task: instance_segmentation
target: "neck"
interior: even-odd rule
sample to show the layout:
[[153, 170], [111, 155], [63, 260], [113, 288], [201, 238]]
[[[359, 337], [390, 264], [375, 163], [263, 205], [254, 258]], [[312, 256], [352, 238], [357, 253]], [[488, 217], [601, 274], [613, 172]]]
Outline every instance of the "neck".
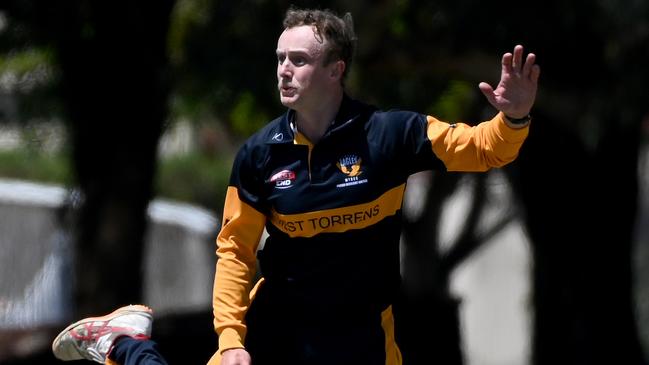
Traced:
[[296, 110], [296, 122], [299, 132], [305, 136], [311, 143], [315, 144], [322, 138], [333, 121], [341, 105], [343, 97], [343, 92], [342, 89], [338, 92], [332, 93], [330, 97], [319, 101], [317, 106], [313, 108], [302, 110]]

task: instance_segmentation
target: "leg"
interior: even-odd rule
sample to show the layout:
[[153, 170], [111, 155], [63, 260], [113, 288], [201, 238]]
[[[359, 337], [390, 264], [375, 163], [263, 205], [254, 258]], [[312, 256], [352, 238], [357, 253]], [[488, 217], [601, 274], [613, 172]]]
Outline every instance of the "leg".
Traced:
[[157, 349], [157, 344], [151, 340], [140, 340], [125, 336], [116, 339], [113, 350], [109, 353], [108, 358], [114, 363], [122, 365], [168, 365]]

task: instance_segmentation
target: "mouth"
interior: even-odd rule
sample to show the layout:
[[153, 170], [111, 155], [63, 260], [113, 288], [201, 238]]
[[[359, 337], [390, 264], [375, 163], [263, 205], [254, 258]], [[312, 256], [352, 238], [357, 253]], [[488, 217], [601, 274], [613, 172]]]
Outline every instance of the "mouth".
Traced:
[[279, 90], [282, 95], [288, 96], [292, 95], [296, 93], [296, 88], [288, 86], [281, 86], [280, 85]]

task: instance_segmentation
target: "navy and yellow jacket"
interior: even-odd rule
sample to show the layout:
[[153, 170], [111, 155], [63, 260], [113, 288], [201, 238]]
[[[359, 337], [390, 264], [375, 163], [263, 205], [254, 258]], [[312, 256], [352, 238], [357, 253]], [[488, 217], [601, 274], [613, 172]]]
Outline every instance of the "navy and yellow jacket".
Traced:
[[[243, 346], [246, 333], [245, 315], [250, 304], [258, 258], [264, 284], [291, 282], [300, 291], [291, 299], [324, 311], [375, 311], [380, 314], [388, 332], [392, 321], [390, 309], [400, 279], [399, 252], [401, 209], [406, 182], [410, 175], [422, 170], [483, 171], [504, 165], [515, 159], [529, 129], [512, 129], [505, 124], [502, 113], [474, 127], [461, 123], [451, 124], [417, 113], [405, 111], [381, 111], [345, 96], [335, 121], [317, 144], [312, 145], [292, 127], [293, 110], [274, 120], [246, 141], [235, 159], [225, 203], [222, 228], [217, 240], [218, 261], [214, 285], [214, 324], [219, 337], [219, 351]], [[261, 254], [257, 258], [257, 249], [264, 227], [269, 234]]]

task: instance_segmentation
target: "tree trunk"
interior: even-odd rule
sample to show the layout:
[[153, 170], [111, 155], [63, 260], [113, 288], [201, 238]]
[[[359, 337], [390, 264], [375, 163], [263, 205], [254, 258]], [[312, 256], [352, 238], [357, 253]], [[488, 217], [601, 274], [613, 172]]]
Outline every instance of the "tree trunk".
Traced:
[[152, 198], [157, 146], [166, 114], [168, 87], [166, 48], [167, 33], [173, 0], [159, 1], [112, 1], [108, 2], [70, 1], [58, 4], [59, 29], [56, 34], [62, 71], [62, 81], [69, 114], [73, 161], [81, 198], [77, 222], [75, 259], [77, 316], [104, 312], [125, 304], [140, 302], [143, 276], [142, 258], [148, 201]]

